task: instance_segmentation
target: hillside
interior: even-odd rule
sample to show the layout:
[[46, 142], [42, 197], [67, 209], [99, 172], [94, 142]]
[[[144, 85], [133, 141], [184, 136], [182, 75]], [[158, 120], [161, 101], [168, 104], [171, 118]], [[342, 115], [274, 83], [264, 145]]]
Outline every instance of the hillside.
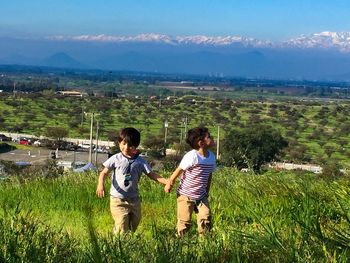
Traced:
[[[248, 262], [319, 262], [333, 260], [345, 263], [349, 257], [350, 226], [348, 221], [350, 196], [348, 178], [329, 180], [311, 174], [272, 172], [259, 176], [248, 174], [243, 174], [231, 169], [219, 169], [213, 176], [210, 198], [214, 225], [211, 234], [199, 239], [196, 234], [195, 221], [191, 232], [182, 240], [175, 236], [176, 213], [176, 193], [166, 194], [160, 185], [146, 178], [141, 179], [140, 189], [142, 198], [143, 216], [140, 227], [134, 235], [111, 237], [113, 222], [108, 209], [108, 198], [98, 199], [95, 195], [97, 174], [69, 174], [53, 179], [28, 179], [25, 183], [18, 177], [6, 182], [0, 182], [0, 201], [3, 205], [0, 209], [0, 241], [0, 259], [6, 262], [14, 262], [18, 260], [47, 262], [58, 261], [69, 262], [73, 261], [94, 262], [98, 261], [115, 262], [229, 262], [233, 261]], [[169, 172], [162, 175], [170, 176]]]

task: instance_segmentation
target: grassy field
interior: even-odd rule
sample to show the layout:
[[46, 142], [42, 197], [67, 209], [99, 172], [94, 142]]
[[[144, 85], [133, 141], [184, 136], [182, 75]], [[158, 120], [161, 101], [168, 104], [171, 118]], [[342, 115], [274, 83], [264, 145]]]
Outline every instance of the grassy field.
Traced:
[[150, 99], [145, 97], [117, 98], [96, 97], [70, 98], [43, 95], [21, 94], [16, 97], [3, 95], [0, 98], [0, 130], [33, 134], [37, 136], [45, 135], [47, 127], [63, 127], [69, 131], [69, 137], [89, 138], [90, 124], [90, 117], [83, 112], [96, 112], [95, 121], [99, 122], [101, 139], [107, 139], [110, 132], [116, 131], [125, 126], [133, 126], [141, 131], [143, 140], [152, 135], [156, 135], [162, 139], [164, 135], [164, 120], [168, 121], [168, 143], [179, 142], [184, 131], [184, 118], [187, 117], [187, 127], [202, 125], [208, 126], [212, 134], [216, 137], [218, 126], [221, 126], [221, 138], [224, 138], [227, 131], [233, 128], [239, 129], [259, 123], [271, 126], [279, 130], [290, 141], [290, 146], [287, 150], [284, 160], [300, 163], [307, 162], [322, 164], [331, 159], [340, 164], [342, 168], [350, 168], [350, 103], [345, 100], [307, 100], [287, 99], [273, 100], [245, 99], [229, 99], [194, 96], [186, 96], [169, 99]]
[[[348, 178], [328, 179], [317, 175], [304, 173], [270, 172], [260, 175], [241, 173], [229, 168], [221, 168], [214, 174], [210, 196], [211, 207], [213, 215], [213, 230], [208, 236], [197, 238], [195, 225], [186, 237], [179, 239], [175, 237], [176, 211], [176, 193], [165, 194], [161, 186], [145, 177], [140, 184], [143, 219], [136, 233], [120, 237], [111, 235], [113, 223], [109, 211], [107, 198], [100, 200], [95, 195], [97, 174], [79, 174], [69, 173], [56, 178], [47, 179], [33, 175], [35, 179], [12, 178], [0, 184], [0, 262], [200, 262], [347, 262], [350, 255], [350, 182]], [[165, 177], [171, 174], [162, 172]]]

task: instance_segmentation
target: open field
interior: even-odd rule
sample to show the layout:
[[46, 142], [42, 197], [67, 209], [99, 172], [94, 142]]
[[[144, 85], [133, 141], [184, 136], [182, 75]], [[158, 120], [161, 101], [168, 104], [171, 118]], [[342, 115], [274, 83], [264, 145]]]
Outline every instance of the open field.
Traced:
[[[243, 174], [231, 169], [220, 169], [214, 174], [210, 196], [214, 224], [212, 233], [202, 238], [197, 238], [195, 224], [189, 235], [182, 239], [175, 238], [176, 210], [176, 193], [165, 194], [161, 186], [146, 178], [142, 178], [140, 187], [143, 207], [143, 219], [136, 234], [123, 237], [114, 237], [110, 235], [113, 223], [109, 211], [107, 198], [99, 199], [95, 196], [97, 174], [69, 174], [51, 179], [40, 178], [23, 180], [13, 177], [9, 181], [0, 183], [0, 241], [0, 261], [13, 262], [144, 262], [346, 262], [350, 256], [350, 216], [349, 211], [350, 195], [348, 178], [332, 180], [306, 173], [268, 172], [263, 175]], [[169, 173], [161, 172], [166, 177]]]
[[95, 121], [99, 122], [101, 139], [108, 139], [109, 134], [116, 131], [125, 126], [133, 126], [141, 131], [143, 140], [152, 135], [156, 135], [160, 138], [164, 138], [164, 121], [168, 121], [168, 143], [180, 142], [186, 128], [198, 125], [207, 125], [214, 136], [217, 136], [218, 125], [221, 127], [221, 139], [225, 137], [225, 133], [232, 128], [238, 129], [259, 123], [271, 126], [279, 130], [289, 141], [289, 147], [285, 152], [284, 160], [297, 163], [306, 162], [321, 164], [332, 158], [344, 168], [350, 168], [350, 101], [329, 99], [317, 100], [298, 100], [294, 99], [284, 100], [222, 99], [210, 97], [190, 96], [151, 99], [143, 96], [124, 98], [90, 97], [76, 98], [37, 94], [22, 94], [15, 97], [7, 95], [0, 96], [0, 129], [15, 132], [23, 132], [33, 134], [37, 136], [44, 135], [47, 127], [63, 127], [69, 131], [69, 137], [89, 138], [90, 124], [90, 116], [83, 113], [95, 112]]

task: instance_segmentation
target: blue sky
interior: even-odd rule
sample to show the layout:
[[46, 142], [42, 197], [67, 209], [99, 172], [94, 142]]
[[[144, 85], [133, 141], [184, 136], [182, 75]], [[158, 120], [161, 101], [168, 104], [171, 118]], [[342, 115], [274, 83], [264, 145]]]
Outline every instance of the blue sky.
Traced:
[[339, 32], [350, 31], [350, 1], [336, 0], [218, 0], [108, 0], [31, 0], [0, 0], [0, 36], [23, 37], [40, 37], [58, 35], [72, 36], [77, 35], [95, 35], [102, 34], [120, 36], [132, 36], [143, 33], [155, 33], [173, 36], [198, 35], [216, 36], [237, 35], [267, 40], [284, 40], [306, 34], [318, 33], [324, 31], [334, 31]]

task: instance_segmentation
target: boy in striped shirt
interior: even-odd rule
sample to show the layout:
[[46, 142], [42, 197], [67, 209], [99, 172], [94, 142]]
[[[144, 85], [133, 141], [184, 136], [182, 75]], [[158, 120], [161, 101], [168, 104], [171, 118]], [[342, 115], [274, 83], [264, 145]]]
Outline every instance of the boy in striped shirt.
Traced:
[[214, 154], [209, 149], [214, 146], [214, 142], [207, 128], [203, 127], [197, 127], [188, 131], [186, 142], [194, 149], [185, 154], [178, 168], [173, 173], [165, 186], [164, 190], [169, 193], [175, 182], [176, 178], [182, 175], [181, 177], [179, 186], [177, 190], [177, 232], [179, 236], [183, 236], [191, 227], [191, 216], [194, 211], [197, 215], [198, 234], [201, 235], [206, 231], [211, 230], [211, 218], [208, 197], [210, 186], [212, 173], [216, 168], [216, 162]]

